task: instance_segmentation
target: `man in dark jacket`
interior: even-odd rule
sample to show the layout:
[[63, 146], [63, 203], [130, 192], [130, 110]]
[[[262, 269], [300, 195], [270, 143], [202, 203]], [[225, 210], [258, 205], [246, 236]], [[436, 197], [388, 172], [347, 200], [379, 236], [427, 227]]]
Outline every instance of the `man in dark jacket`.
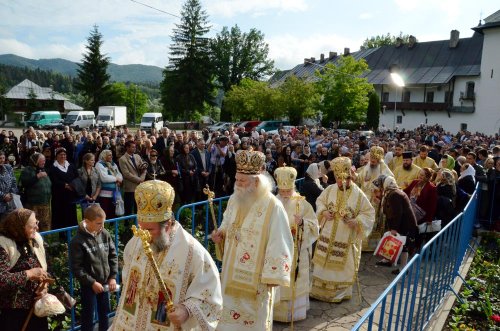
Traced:
[[199, 184], [196, 199], [196, 201], [206, 200], [206, 197], [203, 192], [203, 188], [209, 183], [209, 177], [211, 169], [210, 156], [210, 152], [206, 149], [205, 145], [205, 141], [202, 137], [197, 140], [197, 146], [191, 152], [196, 162], [196, 173], [197, 179]]
[[[386, 217], [387, 222], [387, 226], [393, 236], [399, 234], [406, 237], [406, 243], [403, 248], [400, 259], [401, 269], [405, 267], [407, 263], [409, 253], [413, 253], [415, 246], [415, 239], [418, 234], [418, 229], [417, 222], [409, 198], [398, 186], [395, 180], [392, 176], [380, 175], [373, 183], [377, 188], [376, 197], [382, 200], [382, 210]], [[388, 265], [387, 261], [379, 261], [377, 265]], [[400, 269], [396, 269], [391, 273], [396, 274], [400, 273]]]
[[118, 270], [118, 261], [114, 243], [109, 233], [103, 227], [106, 216], [103, 209], [98, 205], [94, 204], [87, 208], [84, 213], [84, 219], [81, 223], [77, 233], [71, 242], [70, 256], [72, 271], [81, 284], [81, 300], [82, 304], [81, 323], [81, 331], [94, 330], [93, 326], [95, 306], [96, 301], [99, 321], [99, 331], [103, 331], [108, 329], [109, 325], [108, 315], [110, 311], [109, 292], [117, 290], [116, 278]]

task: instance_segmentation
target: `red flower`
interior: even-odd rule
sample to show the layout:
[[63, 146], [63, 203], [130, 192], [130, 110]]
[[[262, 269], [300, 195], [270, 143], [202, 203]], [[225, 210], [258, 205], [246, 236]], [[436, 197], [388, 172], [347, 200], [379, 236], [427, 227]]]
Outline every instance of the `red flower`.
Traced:
[[497, 322], [495, 323], [500, 323], [500, 315], [492, 315], [490, 318], [491, 320]]

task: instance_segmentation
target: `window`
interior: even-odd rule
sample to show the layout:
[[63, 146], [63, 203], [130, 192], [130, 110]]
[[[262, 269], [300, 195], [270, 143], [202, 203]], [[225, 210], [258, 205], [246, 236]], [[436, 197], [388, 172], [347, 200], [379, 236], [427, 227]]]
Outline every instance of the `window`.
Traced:
[[403, 102], [407, 102], [406, 103], [410, 102], [411, 93], [410, 91], [406, 91], [405, 89], [403, 96]]
[[398, 115], [397, 118], [397, 122], [396, 120], [397, 124], [402, 124], [402, 115]]
[[382, 95], [382, 102], [389, 102], [389, 94], [388, 92], [384, 92]]
[[429, 103], [433, 103], [434, 101], [434, 93], [433, 91], [429, 91], [428, 93], [427, 91], [426, 98], [426, 102]]
[[460, 126], [460, 130], [465, 131], [463, 130], [467, 130], [467, 123], [461, 123]]

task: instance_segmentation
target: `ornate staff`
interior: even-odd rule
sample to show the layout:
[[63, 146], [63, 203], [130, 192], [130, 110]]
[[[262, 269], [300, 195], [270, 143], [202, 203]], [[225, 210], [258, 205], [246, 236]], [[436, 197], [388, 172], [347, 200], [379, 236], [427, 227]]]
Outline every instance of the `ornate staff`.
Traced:
[[173, 312], [175, 309], [171, 298], [169, 294], [165, 283], [161, 276], [157, 262], [154, 258], [153, 253], [150, 247], [151, 235], [149, 231], [141, 229], [140, 226], [138, 228], [133, 224], [132, 229], [134, 236], [138, 237], [141, 239], [144, 251], [153, 268], [154, 273], [160, 286], [160, 289], [163, 294], [165, 298], [166, 303], [168, 312]]
[[[209, 189], [209, 185], [207, 184], [203, 191], [207, 196], [207, 199], [209, 203], [212, 218], [214, 229], [216, 232], [218, 227], [217, 221], [214, 210], [213, 204], [213, 200], [215, 197], [215, 193]], [[223, 243], [222, 241], [218, 243], [215, 243], [216, 257], [219, 261], [223, 261], [223, 257], [224, 249]]]
[[[292, 290], [291, 323], [291, 330], [294, 331], [294, 315], [295, 299], [296, 281], [298, 276], [299, 270], [299, 265], [300, 259], [299, 259], [302, 241], [302, 228], [296, 224], [294, 219], [292, 227], [292, 233], [294, 241], [294, 251], [292, 269], [292, 276], [291, 274], [292, 282]], [[291, 198], [296, 201], [295, 210], [295, 215], [299, 215], [300, 211], [300, 201], [306, 198], [302, 196], [298, 195]]]

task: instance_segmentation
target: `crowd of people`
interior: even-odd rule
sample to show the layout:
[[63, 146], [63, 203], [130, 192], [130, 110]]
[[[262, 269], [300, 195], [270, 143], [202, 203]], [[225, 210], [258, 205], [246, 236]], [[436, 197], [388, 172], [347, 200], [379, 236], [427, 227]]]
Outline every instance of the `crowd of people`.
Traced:
[[[82, 284], [83, 328], [92, 328], [95, 294], [102, 328], [107, 329], [106, 309], [109, 305], [109, 295], [103, 288], [116, 289], [117, 262], [113, 244], [103, 226], [103, 221], [117, 216], [117, 200], [123, 196], [125, 215], [137, 214], [140, 229], [149, 232], [149, 242], [158, 265], [151, 264], [142, 237], [133, 237], [125, 247], [122, 283], [124, 287], [112, 328], [130, 330], [147, 325], [189, 329], [233, 330], [239, 327], [255, 330], [271, 330], [273, 320], [287, 322], [306, 319], [309, 297], [328, 302], [340, 302], [351, 299], [363, 250], [372, 252], [386, 231], [408, 237], [398, 266], [403, 267], [424, 241], [440, 230], [427, 231], [438, 219], [442, 228], [463, 209], [479, 183], [481, 198], [477, 225], [498, 227], [500, 220], [500, 137], [462, 131], [452, 135], [440, 127], [423, 125], [415, 129], [363, 135], [359, 132], [341, 134], [334, 129], [300, 127], [274, 134], [231, 128], [224, 132], [174, 132], [165, 127], [159, 132], [131, 131], [127, 128], [73, 132], [67, 127], [61, 135], [55, 132], [43, 133], [29, 128], [8, 151], [4, 147], [17, 139], [3, 131], [4, 145], [0, 146], [0, 215], [0, 292], [17, 298], [1, 304], [0, 323], [6, 319], [5, 310], [18, 318], [8, 325], [20, 325], [29, 314], [30, 305], [47, 291], [40, 283], [48, 277], [40, 231], [77, 225], [76, 205], [82, 205], [84, 217], [71, 247], [73, 271]], [[211, 233], [211, 238], [223, 251], [221, 280], [211, 257], [174, 217], [175, 206], [206, 199], [203, 190], [207, 185], [218, 197], [230, 195], [221, 226]], [[34, 318], [32, 323], [38, 330], [47, 321]], [[295, 180], [303, 177], [300, 194], [295, 189]], [[18, 192], [25, 209], [12, 202]], [[18, 183], [14, 173], [15, 166], [22, 168]], [[394, 262], [382, 260], [376, 264], [391, 267]], [[161, 275], [169, 275], [168, 280], [162, 285]]]

